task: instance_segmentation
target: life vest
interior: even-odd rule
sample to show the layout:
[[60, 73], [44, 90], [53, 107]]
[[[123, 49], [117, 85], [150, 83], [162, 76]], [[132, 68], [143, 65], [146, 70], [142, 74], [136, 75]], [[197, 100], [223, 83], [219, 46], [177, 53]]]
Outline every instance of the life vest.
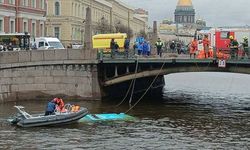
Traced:
[[60, 98], [55, 98], [53, 101], [57, 104], [56, 109], [58, 112], [65, 112], [64, 103], [62, 99]]
[[190, 54], [192, 54], [196, 52], [198, 48], [198, 45], [197, 40], [193, 40], [191, 43], [190, 48]]
[[209, 46], [210, 44], [210, 42], [208, 38], [204, 38], [202, 42], [203, 42], [203, 46], [206, 47], [204, 46]]
[[163, 46], [163, 43], [161, 41], [157, 41], [156, 44], [157, 48], [159, 46]]
[[80, 110], [80, 106], [76, 105], [72, 105], [71, 112], [78, 112]]

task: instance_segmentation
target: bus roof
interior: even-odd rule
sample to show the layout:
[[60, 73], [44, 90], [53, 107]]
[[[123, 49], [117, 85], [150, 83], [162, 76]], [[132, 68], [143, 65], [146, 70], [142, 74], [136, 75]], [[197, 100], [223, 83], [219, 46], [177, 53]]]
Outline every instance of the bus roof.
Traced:
[[3, 33], [0, 32], [0, 36], [25, 36], [26, 35], [30, 36], [30, 34], [28, 32], [27, 34], [23, 33], [5, 33], [1, 32]]

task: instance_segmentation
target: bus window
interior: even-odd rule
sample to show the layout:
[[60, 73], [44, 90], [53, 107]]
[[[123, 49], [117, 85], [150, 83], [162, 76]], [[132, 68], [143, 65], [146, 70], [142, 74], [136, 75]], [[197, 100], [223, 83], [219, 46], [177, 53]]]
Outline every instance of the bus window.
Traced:
[[49, 46], [47, 42], [46, 41], [45, 46]]

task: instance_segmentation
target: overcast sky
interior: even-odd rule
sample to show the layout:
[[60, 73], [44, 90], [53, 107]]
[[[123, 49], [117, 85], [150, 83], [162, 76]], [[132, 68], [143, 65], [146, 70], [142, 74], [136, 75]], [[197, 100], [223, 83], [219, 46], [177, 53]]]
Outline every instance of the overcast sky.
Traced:
[[[200, 18], [206, 20], [208, 26], [241, 26], [250, 25], [250, 0], [192, 0], [194, 7], [196, 11], [196, 19]], [[152, 22], [152, 21], [157, 20], [155, 21], [160, 21], [164, 19], [169, 19], [173, 20], [174, 15], [174, 11], [176, 7], [178, 0], [120, 0], [122, 1], [133, 7], [138, 8], [143, 8], [149, 11], [149, 22], [151, 26]]]

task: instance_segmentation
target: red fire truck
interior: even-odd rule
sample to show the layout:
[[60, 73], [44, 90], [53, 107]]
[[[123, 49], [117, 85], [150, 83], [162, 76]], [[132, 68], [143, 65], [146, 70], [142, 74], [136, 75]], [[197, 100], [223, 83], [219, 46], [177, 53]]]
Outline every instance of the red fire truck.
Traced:
[[[232, 36], [240, 43], [243, 42], [242, 40], [244, 36], [245, 36], [249, 37], [250, 33], [250, 29], [240, 28], [236, 28], [232, 29], [228, 28], [229, 29], [222, 28], [216, 29], [218, 28], [212, 28], [208, 30], [202, 30], [197, 32], [197, 39], [199, 40], [199, 44], [198, 47], [199, 53], [198, 58], [203, 58], [202, 54], [204, 53], [204, 49], [203, 47], [202, 40], [206, 34], [208, 37], [210, 41], [210, 56], [214, 56], [213, 55], [214, 50], [216, 50], [216, 57], [222, 59], [226, 59], [230, 58], [230, 49], [229, 47], [230, 41], [229, 37]], [[238, 55], [241, 56], [242, 54], [242, 50], [243, 49], [239, 48]]]

